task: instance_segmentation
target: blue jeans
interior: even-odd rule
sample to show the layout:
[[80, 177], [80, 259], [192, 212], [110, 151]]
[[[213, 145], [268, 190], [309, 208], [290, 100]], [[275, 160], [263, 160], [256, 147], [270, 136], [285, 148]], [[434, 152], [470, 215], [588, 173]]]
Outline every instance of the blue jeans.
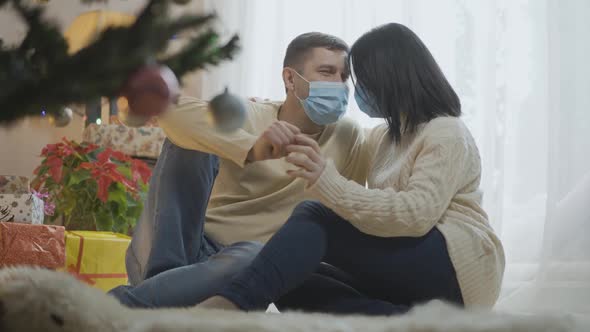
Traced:
[[210, 195], [218, 170], [219, 161], [216, 156], [197, 151], [183, 149], [166, 140], [150, 181], [150, 192], [141, 217], [134, 231], [133, 237], [126, 256], [126, 264], [130, 285], [117, 287], [109, 292], [125, 305], [133, 307], [184, 307], [194, 305], [215, 294], [252, 261], [263, 245], [256, 242], [241, 242], [225, 247], [210, 239], [204, 232], [205, 215]]
[[[422, 237], [414, 238], [404, 237], [388, 238], [376, 237], [362, 233], [345, 220], [319, 202], [308, 201], [300, 204], [286, 223], [268, 242], [250, 266], [241, 272], [218, 294], [227, 298], [244, 310], [260, 310], [276, 300], [278, 309], [285, 307], [304, 310], [346, 314], [387, 315], [404, 313], [416, 304], [438, 299], [462, 305], [463, 301], [453, 265], [448, 254], [445, 239], [436, 227]], [[321, 262], [327, 263], [348, 276], [348, 280], [317, 272]]]

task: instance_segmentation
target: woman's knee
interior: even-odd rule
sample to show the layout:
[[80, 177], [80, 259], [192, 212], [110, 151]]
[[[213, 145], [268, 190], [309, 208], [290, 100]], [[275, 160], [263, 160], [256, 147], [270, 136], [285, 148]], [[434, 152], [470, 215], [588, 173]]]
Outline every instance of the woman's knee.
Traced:
[[327, 216], [331, 211], [325, 205], [318, 201], [307, 200], [298, 204], [293, 211], [293, 215], [316, 216]]

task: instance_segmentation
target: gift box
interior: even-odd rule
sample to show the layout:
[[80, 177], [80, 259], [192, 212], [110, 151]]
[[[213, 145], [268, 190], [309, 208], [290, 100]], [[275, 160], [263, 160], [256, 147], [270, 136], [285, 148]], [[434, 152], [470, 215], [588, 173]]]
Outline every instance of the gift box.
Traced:
[[63, 268], [65, 261], [65, 246], [64, 227], [51, 225], [33, 225], [9, 222], [0, 222], [0, 266], [28, 265], [39, 266], [51, 269]]
[[130, 242], [130, 237], [120, 234], [109, 232], [81, 231], [66, 231], [66, 270], [80, 280], [86, 283], [102, 290], [107, 291], [117, 286], [127, 284], [128, 281], [125, 264], [125, 254]]
[[121, 125], [101, 125], [91, 124], [84, 129], [83, 137], [83, 141], [89, 143], [95, 144], [102, 147], [109, 147], [114, 150], [122, 152], [133, 157], [140, 157], [157, 159], [160, 154], [163, 143], [166, 137], [162, 129], [158, 127], [142, 127], [134, 128]]
[[26, 193], [24, 194], [0, 194], [0, 221], [5, 222], [13, 222], [33, 224], [43, 224], [44, 218], [44, 204], [43, 200], [31, 193]]
[[0, 175], [0, 194], [25, 194], [30, 193], [30, 182], [28, 177], [22, 176]]

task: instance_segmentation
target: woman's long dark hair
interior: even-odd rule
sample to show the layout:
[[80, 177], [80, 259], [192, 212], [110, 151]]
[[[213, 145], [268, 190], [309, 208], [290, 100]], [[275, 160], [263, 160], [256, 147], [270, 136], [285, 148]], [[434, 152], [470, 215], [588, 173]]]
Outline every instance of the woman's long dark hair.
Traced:
[[430, 52], [416, 34], [402, 24], [391, 23], [376, 28], [366, 33], [355, 42], [351, 49], [349, 60], [354, 70], [355, 78], [355, 86], [360, 86], [365, 91], [368, 98], [366, 102], [376, 109], [386, 120], [392, 140], [396, 143], [400, 141], [402, 133], [413, 133], [419, 125], [440, 116], [453, 116], [457, 117], [461, 115], [461, 107], [459, 98], [447, 80]]

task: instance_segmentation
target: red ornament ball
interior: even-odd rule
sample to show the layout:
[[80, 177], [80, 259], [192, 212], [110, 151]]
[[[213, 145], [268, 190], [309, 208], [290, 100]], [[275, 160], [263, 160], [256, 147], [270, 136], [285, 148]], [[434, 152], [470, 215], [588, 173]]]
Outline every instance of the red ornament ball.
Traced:
[[146, 118], [162, 114], [173, 104], [177, 102], [180, 95], [180, 86], [178, 80], [175, 75], [169, 67], [165, 66], [152, 65], [140, 69], [130, 76], [123, 89], [122, 94], [127, 100], [129, 108], [129, 115], [133, 115]]

